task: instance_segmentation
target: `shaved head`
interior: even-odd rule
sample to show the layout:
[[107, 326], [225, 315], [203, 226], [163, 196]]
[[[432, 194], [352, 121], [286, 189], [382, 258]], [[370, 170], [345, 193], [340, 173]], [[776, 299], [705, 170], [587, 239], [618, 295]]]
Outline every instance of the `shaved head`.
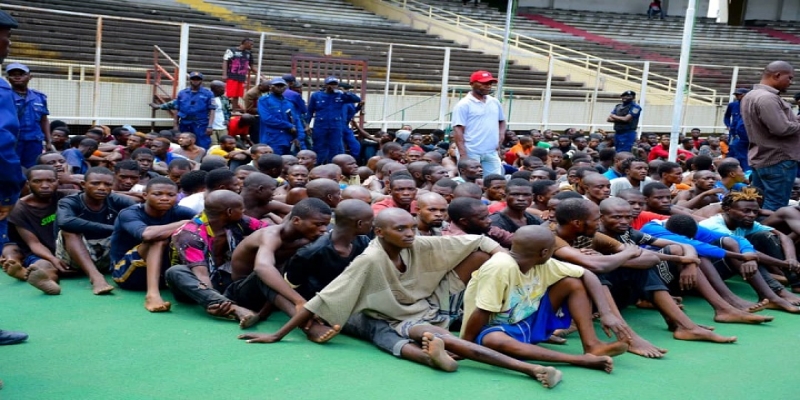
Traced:
[[783, 61], [774, 61], [766, 66], [763, 72], [763, 76], [768, 76], [772, 75], [776, 73], [786, 72], [790, 72], [794, 70], [791, 64], [787, 62]]
[[550, 250], [554, 249], [555, 243], [555, 237], [551, 230], [545, 225], [529, 225], [519, 228], [513, 235], [511, 251], [514, 253], [524, 255], [541, 253], [545, 250]]
[[215, 217], [224, 214], [228, 209], [235, 208], [243, 208], [244, 206], [243, 200], [241, 196], [233, 191], [225, 190], [216, 190], [207, 194], [205, 201], [205, 211], [209, 217]]
[[369, 190], [362, 186], [350, 185], [345, 188], [341, 193], [342, 199], [354, 199], [359, 200], [367, 204], [371, 204], [371, 194]]
[[433, 205], [439, 205], [446, 208], [448, 204], [445, 198], [437, 193], [431, 192], [427, 192], [417, 197], [418, 207], [421, 209], [428, 206]]
[[308, 179], [311, 181], [322, 178], [331, 179], [331, 180], [338, 181], [341, 177], [342, 171], [340, 167], [335, 164], [325, 164], [313, 168], [309, 173]]
[[590, 173], [586, 175], [582, 179], [585, 185], [595, 185], [599, 184], [608, 183], [609, 182], [608, 178], [601, 174], [597, 173]]
[[370, 205], [359, 200], [351, 199], [340, 201], [334, 211], [335, 215], [335, 222], [336, 226], [348, 226], [351, 224], [360, 220], [373, 220], [373, 211]]
[[611, 197], [604, 200], [599, 204], [600, 212], [603, 214], [607, 214], [612, 210], [618, 208], [630, 208], [630, 204], [625, 199], [618, 197]]
[[320, 178], [309, 182], [306, 186], [306, 192], [308, 197], [320, 199], [327, 202], [331, 196], [337, 198], [341, 190], [338, 182], [325, 178]]
[[277, 185], [277, 181], [273, 178], [268, 175], [258, 172], [252, 172], [244, 179], [243, 186], [246, 187], [252, 187], [265, 186], [275, 188]]
[[379, 212], [375, 218], [374, 225], [378, 228], [384, 229], [399, 222], [408, 223], [413, 223], [414, 220], [412, 215], [408, 212], [399, 208], [387, 208]]

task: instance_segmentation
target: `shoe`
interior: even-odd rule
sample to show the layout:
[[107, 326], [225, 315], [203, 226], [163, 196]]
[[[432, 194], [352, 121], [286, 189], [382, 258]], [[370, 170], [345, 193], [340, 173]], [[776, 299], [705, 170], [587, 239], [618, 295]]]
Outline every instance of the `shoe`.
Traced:
[[0, 330], [0, 345], [7, 345], [16, 344], [27, 340], [28, 335], [22, 332]]

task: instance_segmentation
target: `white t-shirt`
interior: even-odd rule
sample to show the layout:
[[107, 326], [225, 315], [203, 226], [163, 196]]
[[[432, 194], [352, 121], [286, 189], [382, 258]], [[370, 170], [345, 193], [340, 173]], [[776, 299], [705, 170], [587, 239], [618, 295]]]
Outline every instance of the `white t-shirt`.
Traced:
[[499, 123], [506, 120], [500, 103], [496, 98], [486, 95], [484, 101], [477, 100], [471, 92], [457, 103], [452, 113], [452, 126], [464, 126], [464, 139], [467, 152], [471, 155], [482, 155], [496, 152], [500, 140]]
[[204, 201], [206, 192], [204, 190], [203, 192], [199, 192], [186, 197], [181, 200], [178, 205], [190, 208], [197, 213], [201, 213], [204, 209]]
[[213, 124], [212, 125], [212, 129], [216, 130], [220, 130], [227, 129], [227, 125], [226, 125], [224, 113], [221, 100], [218, 96], [213, 99], [216, 108], [214, 111], [215, 115]]

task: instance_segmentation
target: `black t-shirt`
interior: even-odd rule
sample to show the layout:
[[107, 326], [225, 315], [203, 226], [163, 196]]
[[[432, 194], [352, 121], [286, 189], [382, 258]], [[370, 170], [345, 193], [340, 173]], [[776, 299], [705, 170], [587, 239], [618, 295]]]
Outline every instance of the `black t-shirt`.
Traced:
[[142, 236], [145, 229], [149, 226], [158, 226], [165, 225], [184, 220], [188, 220], [194, 217], [195, 213], [192, 209], [185, 207], [176, 205], [163, 216], [159, 218], [149, 216], [145, 211], [145, 204], [136, 204], [121, 211], [116, 221], [111, 241], [110, 257], [113, 264], [115, 264], [130, 250], [143, 242]]
[[364, 235], [357, 236], [353, 241], [350, 256], [342, 257], [337, 253], [331, 240], [331, 232], [328, 232], [314, 242], [303, 247], [288, 261], [285, 267], [285, 276], [287, 281], [296, 286], [296, 291], [303, 297], [308, 300], [313, 297], [333, 280], [342, 273], [351, 262], [366, 249], [370, 241], [368, 237]]
[[624, 244], [633, 244], [639, 246], [646, 246], [650, 245], [657, 240], [656, 238], [637, 230], [631, 228], [623, 234], [610, 234], [608, 235]]
[[227, 74], [228, 79], [243, 82], [246, 78], [248, 72], [253, 61], [252, 53], [248, 50], [241, 50], [237, 48], [228, 48], [223, 58], [228, 61]]
[[[491, 215], [490, 214], [491, 225], [496, 226], [509, 232], [513, 233], [517, 231], [521, 226], [517, 225], [513, 220], [501, 212], [497, 212]], [[543, 222], [543, 220], [536, 216], [525, 211], [524, 215], [526, 219], [526, 225], [541, 225]]]
[[93, 211], [86, 206], [83, 197], [83, 192], [65, 197], [59, 201], [56, 216], [56, 223], [57, 229], [72, 233], [82, 234], [85, 239], [94, 240], [108, 238], [113, 233], [115, 220], [120, 211], [137, 203], [131, 198], [113, 193], [106, 198], [103, 207], [98, 211]]
[[55, 227], [56, 213], [59, 200], [71, 193], [56, 191], [52, 197], [50, 203], [46, 207], [40, 208], [31, 206], [22, 201], [17, 203], [8, 218], [10, 224], [8, 230], [9, 240], [19, 246], [24, 258], [32, 254], [31, 249], [18, 232], [16, 228], [22, 228], [34, 234], [44, 246], [54, 253], [56, 244]]

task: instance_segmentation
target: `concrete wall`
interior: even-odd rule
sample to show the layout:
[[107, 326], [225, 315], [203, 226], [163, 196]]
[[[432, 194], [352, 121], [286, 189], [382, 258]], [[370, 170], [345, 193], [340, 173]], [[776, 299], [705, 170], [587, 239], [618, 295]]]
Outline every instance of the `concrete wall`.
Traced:
[[796, 0], [760, 0], [754, 1], [752, 0], [748, 2], [748, 7], [745, 16], [745, 20], [772, 20], [795, 21], [800, 21], [800, 3]]

